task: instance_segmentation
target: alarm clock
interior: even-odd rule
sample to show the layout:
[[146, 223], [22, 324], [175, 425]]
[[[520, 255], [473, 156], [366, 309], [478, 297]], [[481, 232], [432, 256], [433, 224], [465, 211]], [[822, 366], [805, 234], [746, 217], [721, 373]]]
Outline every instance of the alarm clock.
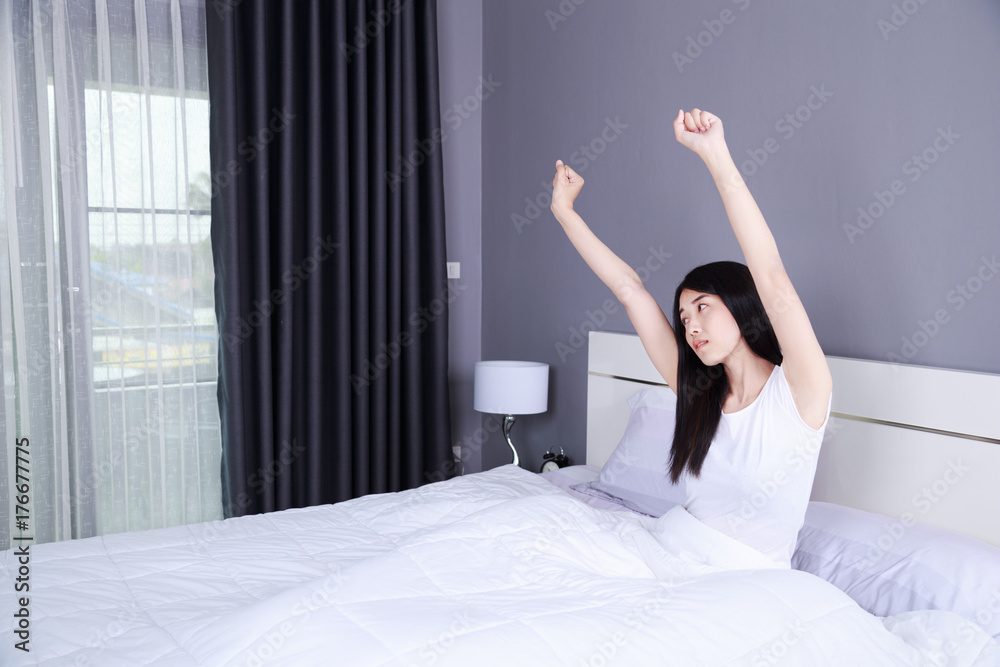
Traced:
[[541, 472], [547, 472], [556, 470], [569, 465], [569, 460], [564, 453], [561, 447], [556, 447], [559, 453], [554, 453], [551, 449], [543, 455], [543, 463], [541, 467]]

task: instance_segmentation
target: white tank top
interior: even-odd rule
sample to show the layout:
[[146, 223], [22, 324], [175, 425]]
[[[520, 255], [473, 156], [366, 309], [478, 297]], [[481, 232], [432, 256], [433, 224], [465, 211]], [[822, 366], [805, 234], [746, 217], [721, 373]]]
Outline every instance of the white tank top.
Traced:
[[756, 549], [783, 567], [789, 567], [810, 497], [819, 451], [828, 422], [832, 399], [820, 429], [811, 429], [799, 415], [781, 365], [776, 365], [757, 398], [743, 409], [731, 414], [722, 413], [719, 426], [697, 479], [686, 472], [686, 509], [704, 523]]

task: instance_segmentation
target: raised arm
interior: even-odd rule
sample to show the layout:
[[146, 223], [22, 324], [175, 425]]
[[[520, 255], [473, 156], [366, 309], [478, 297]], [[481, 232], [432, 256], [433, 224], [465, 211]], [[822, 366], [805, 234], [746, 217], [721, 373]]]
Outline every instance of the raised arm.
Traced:
[[825, 417], [832, 389], [832, 378], [823, 352], [817, 340], [805, 310], [783, 266], [774, 238], [732, 158], [725, 142], [722, 122], [709, 112], [694, 109], [686, 114], [681, 110], [674, 122], [675, 136], [678, 142], [694, 151], [706, 164], [719, 190], [730, 222], [781, 348], [783, 356], [782, 367], [801, 417], [812, 429], [821, 426]]
[[551, 211], [583, 259], [622, 304], [652, 362], [670, 388], [676, 393], [677, 362], [678, 352], [673, 330], [657, 302], [645, 288], [635, 270], [611, 251], [590, 229], [574, 209], [574, 202], [584, 183], [583, 178], [568, 166], [558, 160], [554, 178]]

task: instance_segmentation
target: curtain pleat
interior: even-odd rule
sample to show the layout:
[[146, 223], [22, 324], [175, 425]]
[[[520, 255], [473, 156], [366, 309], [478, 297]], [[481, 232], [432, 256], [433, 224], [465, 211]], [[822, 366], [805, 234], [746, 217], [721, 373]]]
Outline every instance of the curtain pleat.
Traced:
[[223, 433], [223, 497], [227, 516], [334, 502], [366, 494], [411, 488], [434, 478], [451, 459], [447, 374], [447, 304], [442, 158], [434, 137], [440, 137], [436, 43], [436, 10], [434, 1], [317, 0], [283, 3], [248, 0], [219, 6], [207, 15], [211, 102], [211, 157], [215, 176], [212, 237], [216, 272], [216, 306], [220, 330], [219, 399]]

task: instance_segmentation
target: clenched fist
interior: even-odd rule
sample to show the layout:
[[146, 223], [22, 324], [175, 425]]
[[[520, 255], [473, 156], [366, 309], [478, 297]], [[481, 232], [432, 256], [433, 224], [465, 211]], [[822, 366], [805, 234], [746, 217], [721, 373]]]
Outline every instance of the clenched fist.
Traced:
[[728, 154], [728, 149], [725, 143], [724, 134], [721, 120], [716, 116], [708, 112], [696, 108], [687, 113], [680, 109], [673, 123], [676, 138], [679, 143], [692, 150], [704, 160], [721, 153]]
[[563, 210], [572, 210], [574, 202], [584, 183], [584, 179], [571, 168], [560, 160], [556, 161], [556, 173], [553, 180], [552, 202], [550, 207], [552, 211]]

